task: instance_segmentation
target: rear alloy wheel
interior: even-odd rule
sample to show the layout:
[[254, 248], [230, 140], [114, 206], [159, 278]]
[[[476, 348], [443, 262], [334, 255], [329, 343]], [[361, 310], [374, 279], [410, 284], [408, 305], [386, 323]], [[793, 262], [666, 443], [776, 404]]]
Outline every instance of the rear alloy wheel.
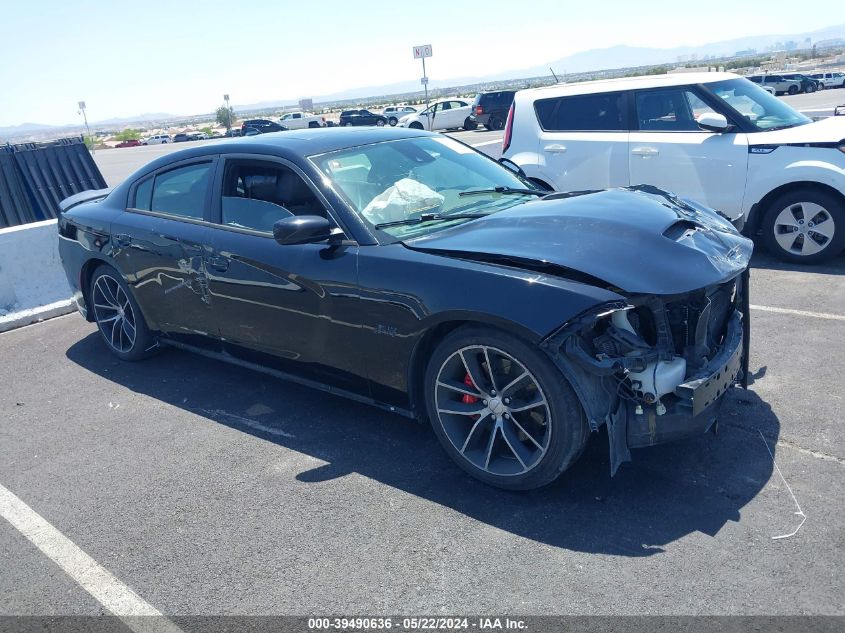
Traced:
[[798, 263], [817, 263], [834, 256], [841, 251], [845, 242], [845, 210], [840, 200], [823, 191], [811, 189], [803, 189], [783, 195], [774, 201], [769, 207], [763, 222], [764, 239], [768, 249], [783, 260]]
[[445, 450], [462, 469], [483, 482], [501, 488], [515, 490], [533, 489], [551, 483], [582, 453], [589, 432], [576, 396], [558, 370], [542, 352], [512, 335], [489, 328], [468, 327], [457, 330], [445, 338], [432, 355], [426, 374], [426, 405], [435, 432]]
[[140, 311], [125, 282], [115, 270], [107, 266], [101, 266], [95, 271], [90, 288], [90, 295], [94, 319], [103, 338], [110, 350], [121, 359], [130, 361], [139, 360], [148, 356], [151, 348], [155, 347], [155, 340], [148, 328]]

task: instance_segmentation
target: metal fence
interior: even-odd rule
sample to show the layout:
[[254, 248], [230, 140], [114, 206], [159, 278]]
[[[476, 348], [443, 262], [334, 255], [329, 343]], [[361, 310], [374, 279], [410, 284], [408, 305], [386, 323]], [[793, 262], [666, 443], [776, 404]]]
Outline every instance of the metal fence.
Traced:
[[53, 141], [0, 146], [0, 228], [55, 218], [59, 215], [59, 202], [65, 198], [85, 190], [106, 188], [106, 183], [81, 137]]

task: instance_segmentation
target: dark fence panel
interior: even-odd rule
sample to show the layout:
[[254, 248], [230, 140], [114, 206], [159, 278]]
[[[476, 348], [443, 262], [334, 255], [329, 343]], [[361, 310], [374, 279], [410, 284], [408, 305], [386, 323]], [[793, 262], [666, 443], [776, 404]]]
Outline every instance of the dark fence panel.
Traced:
[[0, 228], [55, 218], [59, 215], [59, 202], [63, 199], [86, 190], [106, 188], [106, 183], [81, 137], [40, 143], [27, 143], [0, 147]]

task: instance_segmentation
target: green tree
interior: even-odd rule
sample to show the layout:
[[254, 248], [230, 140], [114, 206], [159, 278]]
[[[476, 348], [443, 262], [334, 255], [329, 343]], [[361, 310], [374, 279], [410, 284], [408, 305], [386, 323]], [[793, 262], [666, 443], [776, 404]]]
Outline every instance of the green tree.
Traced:
[[141, 136], [141, 131], [136, 129], [128, 128], [118, 133], [115, 137], [118, 141], [123, 141], [139, 139]]
[[216, 122], [220, 125], [225, 126], [227, 130], [231, 129], [233, 124], [236, 119], [233, 107], [228, 108], [224, 105], [216, 109]]

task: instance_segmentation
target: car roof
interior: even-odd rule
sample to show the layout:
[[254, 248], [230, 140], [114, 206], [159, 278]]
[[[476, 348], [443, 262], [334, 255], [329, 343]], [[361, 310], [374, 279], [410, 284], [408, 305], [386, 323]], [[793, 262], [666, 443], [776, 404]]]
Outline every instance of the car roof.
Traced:
[[520, 91], [520, 95], [530, 95], [534, 98], [541, 98], [558, 96], [621, 91], [628, 90], [667, 87], [716, 82], [725, 80], [743, 78], [739, 75], [725, 72], [693, 72], [608, 79], [554, 85]]
[[276, 132], [247, 137], [229, 138], [167, 154], [152, 162], [144, 168], [145, 172], [154, 170], [171, 163], [187, 159], [220, 153], [264, 153], [281, 156], [309, 156], [364, 145], [393, 140], [430, 136], [439, 137], [439, 134], [408, 128], [376, 127], [334, 127], [330, 128], [308, 128], [304, 130]]

